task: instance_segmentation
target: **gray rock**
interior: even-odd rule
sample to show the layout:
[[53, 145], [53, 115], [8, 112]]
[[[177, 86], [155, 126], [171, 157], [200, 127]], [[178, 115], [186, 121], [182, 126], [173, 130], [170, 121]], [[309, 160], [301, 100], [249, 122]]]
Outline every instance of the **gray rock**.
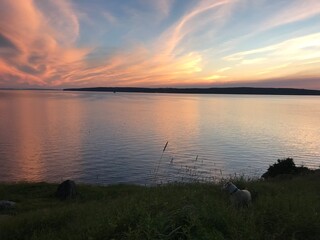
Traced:
[[14, 208], [16, 204], [15, 202], [6, 200], [0, 200], [0, 210], [3, 209], [7, 209]]
[[55, 196], [59, 198], [59, 199], [64, 200], [76, 197], [77, 193], [76, 189], [76, 185], [74, 181], [70, 180], [67, 180], [63, 182], [58, 186]]

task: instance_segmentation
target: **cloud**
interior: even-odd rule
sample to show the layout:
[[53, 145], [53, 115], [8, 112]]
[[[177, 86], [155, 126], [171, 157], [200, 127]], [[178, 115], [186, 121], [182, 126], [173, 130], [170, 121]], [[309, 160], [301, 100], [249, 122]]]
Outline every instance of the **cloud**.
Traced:
[[[209, 21], [214, 22], [219, 18], [223, 18], [225, 13], [225, 12], [218, 14], [212, 14], [210, 18], [207, 17], [197, 22], [195, 21], [198, 16], [208, 11], [216, 9], [223, 6], [231, 3], [233, 1], [225, 0], [219, 0], [215, 1], [199, 1], [198, 5], [197, 5], [190, 11], [187, 14], [183, 15], [181, 19], [175, 24], [162, 34], [159, 42], [166, 44], [163, 50], [167, 54], [172, 54], [180, 44], [183, 39], [189, 34], [199, 29], [201, 25], [205, 25]], [[156, 43], [159, 44], [161, 43]]]
[[267, 68], [262, 71], [258, 72], [257, 75], [263, 75], [271, 73], [277, 70], [286, 68], [291, 65], [289, 64], [291, 63], [286, 63], [284, 64], [275, 66]]
[[[177, 81], [181, 82], [188, 81], [196, 73], [201, 71], [202, 57], [199, 53], [190, 51], [178, 57], [159, 53], [156, 45], [148, 46], [144, 44], [139, 44], [103, 54], [99, 54], [99, 49], [77, 47], [77, 41], [80, 32], [79, 21], [71, 3], [67, 1], [37, 1], [25, 0], [23, 4], [13, 1], [5, 1], [1, 4], [10, 9], [10, 14], [2, 15], [1, 38], [1, 51], [11, 58], [7, 58], [1, 53], [1, 78], [2, 84], [7, 84], [8, 79], [18, 79], [31, 85], [53, 86], [96, 85], [138, 85], [146, 82], [150, 85], [161, 85], [160, 81], [165, 79], [165, 83]], [[169, 2], [155, 5], [165, 12], [169, 11]], [[113, 18], [108, 15], [109, 21], [114, 22]]]
[[[141, 46], [138, 46], [132, 50], [117, 51], [111, 56], [106, 59], [103, 64], [99, 61], [97, 64], [91, 65], [80, 63], [72, 68], [68, 67], [58, 74], [65, 76], [61, 81], [56, 83], [66, 85], [70, 84], [93, 85], [114, 85], [123, 86], [128, 85], [133, 86], [142, 84], [147, 82], [150, 85], [154, 85], [161, 86], [161, 80], [165, 80], [164, 85], [171, 81], [177, 81], [181, 82], [186, 81], [197, 72], [201, 71], [201, 56], [196, 53], [192, 53], [173, 59], [166, 55], [154, 54], [148, 49]], [[64, 75], [68, 71], [69, 75]]]
[[219, 69], [215, 72], [220, 73], [227, 71], [231, 69], [231, 67], [226, 67]]
[[245, 59], [241, 61], [241, 64], [255, 64], [263, 62], [268, 59], [264, 58], [254, 58], [252, 59]]
[[117, 19], [116, 18], [113, 14], [106, 10], [103, 10], [102, 15], [110, 24], [114, 24], [117, 23]]
[[[319, 74], [316, 66], [320, 58], [320, 33], [306, 34], [298, 37], [293, 34], [287, 39], [270, 44], [269, 39], [260, 41], [259, 45], [234, 41], [234, 30], [248, 31], [254, 28], [253, 37], [257, 32], [265, 31], [316, 16], [320, 11], [320, 2], [315, 0], [297, 1], [280, 1], [271, 5], [268, 1], [255, 2], [252, 7], [251, 1], [225, 0], [174, 1], [168, 0], [150, 1], [146, 0], [130, 1], [125, 5], [114, 2], [93, 1], [93, 6], [78, 1], [34, 0], [15, 1], [1, 0], [0, 7], [0, 86], [14, 85], [51, 87], [98, 86], [186, 86], [219, 83], [244, 82], [249, 79], [287, 76], [295, 72], [301, 76], [306, 72], [315, 75]], [[265, 15], [250, 19], [250, 12], [255, 16], [260, 14], [251, 11], [253, 7], [261, 9], [270, 6]], [[239, 17], [239, 12], [246, 13], [244, 18]], [[252, 24], [248, 26], [248, 18]], [[250, 50], [242, 50], [249, 46]], [[228, 42], [229, 46], [225, 49]]]
[[160, 15], [163, 17], [167, 17], [169, 14], [171, 10], [171, 8], [175, 1], [173, 0], [165, 0], [155, 1], [143, 0], [142, 3], [145, 4], [150, 4], [155, 10], [156, 11], [161, 13]]
[[320, 72], [316, 65], [320, 58], [320, 41], [319, 43], [320, 33], [316, 33], [292, 38], [284, 41], [269, 45], [244, 51], [233, 53], [224, 57], [225, 65], [232, 65], [232, 70], [228, 71], [229, 78], [241, 82], [260, 80], [273, 78], [278, 79], [286, 76], [293, 75], [295, 79], [301, 76], [310, 75], [310, 74], [314, 76], [320, 75]]
[[226, 76], [218, 75], [213, 75], [203, 78], [206, 80], [215, 80], [222, 79], [226, 78]]
[[89, 49], [74, 47], [75, 43], [79, 34], [79, 23], [70, 3], [67, 1], [31, 1], [33, 0], [17, 1], [3, 0], [1, 3], [0, 28], [0, 32], [2, 39], [2, 43], [0, 47], [1, 80], [6, 79], [19, 79], [32, 85], [49, 85], [46, 79], [64, 65], [72, 62], [81, 61], [89, 51]]
[[244, 87], [242, 86], [251, 87], [268, 87], [289, 88], [311, 89], [319, 89], [320, 91], [320, 77], [304, 76], [306, 77], [298, 77], [294, 75], [289, 75], [284, 77], [260, 80], [244, 81], [239, 82], [235, 81], [231, 81], [223, 83], [219, 83], [214, 86], [221, 87]]
[[[261, 35], [265, 36], [267, 41], [279, 41], [278, 38], [284, 38], [287, 34], [290, 38], [294, 35], [303, 34], [307, 32], [317, 32], [320, 26], [318, 20], [311, 21], [311, 18], [320, 17], [320, 1], [316, 0], [308, 0], [304, 1], [296, 0], [282, 0], [273, 2], [267, 1], [258, 1], [245, 0], [241, 1], [237, 1], [238, 5], [238, 12], [242, 12], [243, 16], [243, 19], [235, 22], [230, 26], [237, 34], [223, 43], [222, 51], [231, 51], [249, 43], [255, 45], [260, 43], [259, 36]], [[309, 21], [309, 22], [294, 28], [292, 28], [292, 25], [297, 25], [304, 21]], [[286, 29], [290, 29], [291, 26], [292, 30], [288, 33], [287, 33]], [[278, 32], [279, 28], [283, 29], [285, 31]], [[232, 28], [234, 26], [238, 26], [236, 28]]]
[[1, 50], [6, 49], [16, 49], [16, 47], [14, 43], [9, 39], [0, 33], [0, 48]]
[[264, 28], [268, 29], [287, 24], [307, 19], [317, 15], [320, 14], [320, 2], [317, 0], [303, 0], [305, 1], [297, 0], [293, 0], [291, 1], [285, 2], [286, 6], [282, 8], [275, 14], [264, 23]]
[[[245, 61], [249, 61], [250, 64], [250, 58], [254, 58], [257, 56], [265, 56], [265, 58], [256, 58], [259, 62], [265, 59], [267, 62], [270, 58], [275, 59], [283, 59], [287, 60], [288, 58], [294, 61], [301, 61], [320, 58], [320, 51], [313, 51], [320, 48], [320, 43], [319, 39], [320, 37], [320, 33], [316, 33], [290, 39], [276, 44], [241, 52], [238, 52], [224, 57], [225, 60], [230, 61], [241, 61], [242, 63], [247, 63]], [[253, 63], [257, 62], [254, 59], [252, 62]]]

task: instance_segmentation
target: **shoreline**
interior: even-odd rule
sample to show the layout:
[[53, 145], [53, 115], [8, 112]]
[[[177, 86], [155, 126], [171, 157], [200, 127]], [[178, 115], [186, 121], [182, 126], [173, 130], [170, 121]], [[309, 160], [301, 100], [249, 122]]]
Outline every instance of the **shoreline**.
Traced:
[[242, 87], [215, 88], [150, 88], [128, 87], [94, 87], [90, 88], [67, 88], [62, 91], [77, 91], [100, 92], [111, 92], [115, 93], [119, 92], [148, 93], [164, 93], [187, 94], [227, 94], [250, 95], [299, 95], [320, 96], [320, 90], [299, 89], [291, 88], [264, 88]]

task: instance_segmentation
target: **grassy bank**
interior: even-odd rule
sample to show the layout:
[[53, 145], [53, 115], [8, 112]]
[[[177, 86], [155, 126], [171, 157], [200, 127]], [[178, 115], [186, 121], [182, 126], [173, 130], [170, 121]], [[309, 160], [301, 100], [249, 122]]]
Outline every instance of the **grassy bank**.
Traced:
[[108, 187], [79, 185], [78, 190], [81, 194], [76, 200], [60, 201], [53, 196], [57, 188], [57, 184], [38, 183], [0, 184], [0, 199], [12, 200], [17, 202], [16, 208], [11, 210], [0, 210], [0, 239], [134, 239], [270, 239], [319, 239], [320, 233], [320, 174], [311, 174], [290, 179], [279, 179], [266, 181], [234, 182], [240, 187], [245, 187], [251, 191], [254, 197], [252, 206], [246, 209], [236, 209], [230, 205], [229, 196], [220, 190], [220, 186], [211, 184], [179, 184], [156, 187], [144, 187], [124, 185], [106, 186]]

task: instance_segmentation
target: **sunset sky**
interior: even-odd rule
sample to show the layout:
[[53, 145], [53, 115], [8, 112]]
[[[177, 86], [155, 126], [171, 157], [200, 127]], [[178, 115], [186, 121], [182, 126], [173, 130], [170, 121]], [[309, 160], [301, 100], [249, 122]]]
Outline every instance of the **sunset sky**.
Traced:
[[320, 89], [320, 0], [96, 0], [0, 0], [0, 88], [25, 88], [29, 87], [50, 88], [108, 86], [179, 87], [220, 87], [235, 86], [286, 87]]

